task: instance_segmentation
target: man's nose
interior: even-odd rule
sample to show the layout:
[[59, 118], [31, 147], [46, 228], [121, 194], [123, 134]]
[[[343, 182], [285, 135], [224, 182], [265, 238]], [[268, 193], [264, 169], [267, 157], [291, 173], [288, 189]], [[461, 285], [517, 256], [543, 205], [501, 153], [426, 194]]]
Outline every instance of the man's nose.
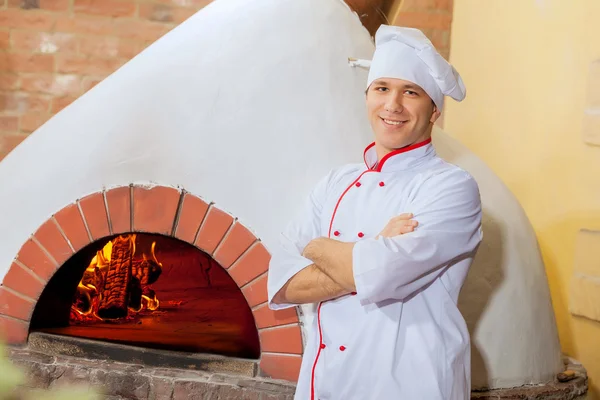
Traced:
[[403, 111], [403, 107], [402, 98], [400, 95], [395, 94], [391, 93], [386, 100], [385, 107], [386, 111], [395, 113], [399, 113]]

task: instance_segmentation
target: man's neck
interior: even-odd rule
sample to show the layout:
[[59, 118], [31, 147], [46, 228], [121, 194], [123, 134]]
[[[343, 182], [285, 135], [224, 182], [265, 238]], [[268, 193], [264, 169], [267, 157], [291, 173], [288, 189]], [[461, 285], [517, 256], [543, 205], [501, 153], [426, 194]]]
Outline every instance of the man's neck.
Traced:
[[431, 136], [431, 132], [428, 134], [424, 135], [413, 141], [401, 147], [397, 148], [387, 148], [376, 141], [375, 142], [375, 148], [377, 156], [378, 163], [388, 154], [402, 149], [422, 142], [428, 140]]

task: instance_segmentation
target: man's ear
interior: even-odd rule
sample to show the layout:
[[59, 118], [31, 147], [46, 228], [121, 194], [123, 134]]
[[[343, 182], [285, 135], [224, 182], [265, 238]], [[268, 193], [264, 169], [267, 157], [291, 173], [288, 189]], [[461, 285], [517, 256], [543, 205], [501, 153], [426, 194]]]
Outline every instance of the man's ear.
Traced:
[[437, 120], [441, 115], [441, 113], [436, 105], [434, 103], [432, 114], [430, 120], [430, 121], [432, 124], [436, 122]]

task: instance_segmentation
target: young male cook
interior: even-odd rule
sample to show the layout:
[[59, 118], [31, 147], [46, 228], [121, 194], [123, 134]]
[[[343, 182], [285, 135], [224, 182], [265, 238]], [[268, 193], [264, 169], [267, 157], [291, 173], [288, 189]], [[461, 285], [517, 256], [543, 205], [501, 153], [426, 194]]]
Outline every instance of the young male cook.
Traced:
[[375, 141], [364, 150], [364, 164], [345, 165], [333, 170], [316, 185], [301, 215], [290, 223], [281, 236], [280, 246], [273, 251], [268, 278], [269, 306], [275, 310], [302, 304], [318, 303], [316, 319], [310, 327], [295, 398], [299, 400], [396, 400], [470, 399], [470, 342], [466, 324], [457, 307], [457, 299], [481, 238], [481, 206], [478, 185], [468, 173], [438, 157], [431, 143], [432, 129], [441, 112], [445, 95], [461, 102], [465, 96], [465, 87], [457, 71], [442, 58], [420, 30], [383, 25], [376, 33], [376, 47], [368, 77], [366, 97], [367, 109]]

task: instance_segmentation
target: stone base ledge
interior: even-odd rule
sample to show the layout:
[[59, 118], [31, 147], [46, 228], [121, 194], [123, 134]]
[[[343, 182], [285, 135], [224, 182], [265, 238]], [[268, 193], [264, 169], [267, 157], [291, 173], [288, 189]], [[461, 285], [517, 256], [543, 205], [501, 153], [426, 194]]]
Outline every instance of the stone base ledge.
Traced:
[[564, 358], [565, 371], [572, 371], [572, 376], [568, 381], [560, 382], [557, 377], [553, 382], [541, 385], [530, 385], [513, 388], [473, 391], [471, 395], [471, 400], [499, 400], [503, 399], [526, 400], [584, 400], [587, 398], [588, 384], [587, 372], [583, 366], [575, 360], [570, 358]]
[[[75, 385], [95, 390], [108, 400], [180, 400], [185, 399], [230, 400], [293, 400], [295, 385], [289, 382], [236, 374], [194, 370], [178, 368], [150, 367], [132, 363], [126, 363], [61, 355], [50, 355], [30, 349], [19, 349], [11, 348], [8, 354], [13, 363], [24, 370], [28, 379], [27, 388], [38, 389], [46, 389], [57, 388], [64, 385]], [[471, 400], [498, 400], [505, 399], [518, 400], [585, 400], [587, 391], [587, 374], [584, 367], [573, 360], [568, 360], [566, 370], [573, 371], [571, 379], [565, 382], [554, 381], [547, 384], [514, 388], [472, 391]]]
[[36, 389], [46, 389], [57, 388], [64, 385], [75, 385], [95, 390], [109, 400], [128, 399], [151, 400], [204, 399], [277, 400], [293, 400], [295, 385], [288, 382], [255, 377], [171, 368], [146, 367], [141, 365], [86, 359], [76, 357], [48, 355], [26, 349], [13, 349], [8, 350], [8, 355], [12, 362], [23, 369], [28, 379], [27, 388]]

